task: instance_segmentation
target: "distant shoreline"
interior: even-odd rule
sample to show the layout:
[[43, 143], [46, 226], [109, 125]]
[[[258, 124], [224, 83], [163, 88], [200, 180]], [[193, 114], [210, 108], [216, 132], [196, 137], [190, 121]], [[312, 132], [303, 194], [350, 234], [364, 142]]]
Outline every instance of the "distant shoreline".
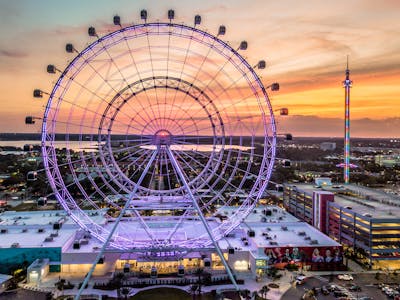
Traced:
[[[37, 140], [39, 143], [41, 140], [41, 133], [0, 133], [0, 141], [10, 141]], [[325, 141], [329, 140], [330, 141], [342, 141], [344, 137], [314, 137], [298, 136], [294, 136], [292, 140], [298, 140], [302, 141], [306, 140], [319, 141], [317, 140]], [[352, 142], [358, 141], [364, 141], [369, 140], [374, 141], [388, 141], [394, 139], [400, 140], [400, 137], [384, 138], [374, 137], [368, 138], [352, 137]], [[79, 141], [79, 134], [69, 134], [69, 140], [75, 141]], [[58, 134], [56, 139], [61, 141], [66, 139], [64, 134]], [[86, 134], [89, 136], [91, 134]]]

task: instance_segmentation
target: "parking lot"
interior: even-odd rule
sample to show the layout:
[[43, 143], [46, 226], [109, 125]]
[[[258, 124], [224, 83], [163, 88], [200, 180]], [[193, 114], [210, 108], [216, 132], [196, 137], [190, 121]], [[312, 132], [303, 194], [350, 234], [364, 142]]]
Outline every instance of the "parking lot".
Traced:
[[[400, 277], [393, 276], [389, 277], [381, 276], [377, 279], [373, 273], [364, 273], [360, 274], [352, 274], [353, 280], [339, 280], [337, 276], [332, 275], [328, 276], [315, 276], [304, 281], [304, 283], [299, 285], [293, 285], [285, 294], [281, 299], [300, 299], [309, 290], [315, 290], [316, 298], [321, 300], [328, 299], [368, 299], [362, 297], [369, 297], [369, 299], [381, 299], [379, 300], [390, 299], [394, 299], [394, 296], [388, 297], [383, 290], [382, 292], [382, 287], [389, 286], [387, 289], [397, 290], [399, 286]], [[323, 294], [322, 288], [323, 286], [325, 294]], [[329, 290], [327, 294], [326, 288]]]

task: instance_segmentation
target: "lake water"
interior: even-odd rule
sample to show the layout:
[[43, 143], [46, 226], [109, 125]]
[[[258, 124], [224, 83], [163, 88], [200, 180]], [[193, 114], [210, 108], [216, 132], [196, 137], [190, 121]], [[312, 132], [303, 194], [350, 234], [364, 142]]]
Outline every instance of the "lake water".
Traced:
[[[86, 151], [90, 150], [97, 151], [98, 146], [98, 142], [88, 141], [69, 141], [68, 144], [68, 148], [72, 150], [77, 151], [86, 150]], [[198, 145], [194, 144], [190, 145], [171, 145], [171, 150], [188, 151], [209, 152], [213, 150], [213, 145], [206, 144]], [[41, 141], [35, 140], [17, 140], [15, 141], [0, 141], [0, 147], [17, 147], [23, 149], [24, 145], [29, 144], [29, 145], [40, 146]], [[227, 150], [233, 149], [236, 150], [248, 151], [252, 149], [252, 147], [241, 146], [237, 145], [225, 145], [224, 149]], [[54, 144], [57, 148], [62, 148], [66, 147], [67, 143], [64, 141], [55, 141]], [[155, 150], [155, 146], [150, 145], [148, 146], [142, 146], [142, 148]], [[217, 144], [215, 151], [217, 152], [221, 151], [222, 147]]]

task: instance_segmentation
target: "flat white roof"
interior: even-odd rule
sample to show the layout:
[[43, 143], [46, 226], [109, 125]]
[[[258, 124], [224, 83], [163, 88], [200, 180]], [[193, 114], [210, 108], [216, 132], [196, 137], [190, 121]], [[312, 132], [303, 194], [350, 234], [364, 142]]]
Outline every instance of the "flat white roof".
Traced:
[[[311, 246], [340, 246], [336, 242], [306, 223], [301, 222], [296, 218], [279, 207], [273, 206], [258, 206], [249, 215], [244, 222], [227, 237], [218, 242], [222, 250], [231, 247], [245, 251], [254, 251], [258, 248], [263, 247], [290, 246], [308, 246], [311, 240], [317, 240], [319, 244]], [[0, 214], [0, 228], [6, 231], [0, 235], [0, 247], [5, 248], [18, 247], [22, 248], [39, 247], [62, 247], [65, 254], [84, 253], [92, 253], [101, 247], [102, 243], [94, 238], [86, 239], [86, 243], [81, 244], [79, 249], [73, 249], [73, 241], [79, 228], [63, 211], [37, 211], [33, 212], [7, 212]], [[206, 231], [200, 219], [184, 221], [173, 236], [171, 240], [177, 244], [184, 241], [206, 235]], [[146, 224], [154, 234], [156, 238], [163, 239], [175, 230], [176, 221], [171, 216], [167, 218], [147, 217]], [[150, 239], [142, 225], [137, 221], [121, 222], [119, 231], [123, 233], [128, 239], [138, 241], [146, 241]], [[60, 230], [53, 230], [53, 222], [57, 222], [61, 218], [65, 218], [65, 222]], [[231, 215], [237, 207], [229, 207], [221, 210], [221, 214]], [[208, 219], [208, 224], [212, 229], [219, 225], [220, 221], [215, 219]], [[101, 224], [106, 224], [101, 212], [94, 217]], [[255, 233], [255, 237], [248, 237], [247, 231], [252, 229]], [[103, 226], [110, 230], [115, 223], [109, 223]], [[307, 239], [303, 235], [299, 232], [305, 232]], [[271, 245], [271, 241], [277, 243]]]
[[[219, 244], [222, 248], [232, 247], [238, 250], [244, 251], [256, 248], [279, 247], [312, 247], [321, 246], [330, 247], [341, 246], [336, 242], [312, 226], [304, 222], [300, 222], [297, 218], [277, 206], [258, 206], [249, 215], [243, 224], [228, 237], [220, 241]], [[248, 237], [248, 230], [252, 230], [256, 233], [254, 237]], [[311, 241], [317, 241], [317, 244], [311, 244]], [[264, 212], [269, 211], [267, 216]], [[228, 212], [228, 208], [223, 210]], [[260, 221], [265, 217], [265, 221]]]
[[[64, 225], [69, 224], [75, 225], [75, 222], [69, 218], [66, 212], [62, 210], [56, 210], [54, 211], [51, 210], [47, 211], [24, 211], [20, 212], [12, 211], [6, 211], [0, 214], [0, 228], [3, 224], [8, 226], [13, 225], [23, 226], [40, 225], [46, 226], [47, 225], [51, 225], [58, 222], [62, 220]], [[92, 218], [96, 223], [100, 224], [104, 222], [103, 211], [97, 212], [89, 212]]]
[[[335, 193], [334, 202], [343, 207], [351, 207], [351, 211], [360, 215], [369, 214], [374, 218], [388, 219], [399, 218], [400, 214], [400, 201], [396, 196], [388, 194], [378, 190], [374, 190], [369, 188], [357, 185], [352, 185], [340, 186], [336, 189], [335, 186], [318, 188], [310, 184], [289, 184], [288, 186], [294, 187], [306, 192], [308, 194], [312, 195], [313, 191], [327, 191]], [[344, 195], [337, 193], [347, 191], [354, 195], [353, 196], [349, 194]]]
[[[340, 244], [330, 238], [309, 224], [302, 222], [289, 222], [280, 224], [275, 223], [263, 224], [252, 224], [251, 229], [255, 231], [255, 237], [250, 239], [256, 244], [257, 248], [278, 247], [303, 247], [330, 246], [328, 247], [340, 246]], [[318, 241], [312, 244], [311, 241]]]
[[[55, 237], [56, 231], [51, 228], [43, 228], [44, 232], [38, 232], [38, 228], [27, 228], [26, 227], [27, 231], [23, 232], [21, 228], [12, 228], [8, 228], [7, 232], [0, 234], [0, 248], [30, 248], [43, 247], [54, 248], [63, 247], [66, 242], [77, 232], [77, 228], [62, 229], [57, 232], [57, 236]], [[52, 233], [54, 235], [51, 237]]]

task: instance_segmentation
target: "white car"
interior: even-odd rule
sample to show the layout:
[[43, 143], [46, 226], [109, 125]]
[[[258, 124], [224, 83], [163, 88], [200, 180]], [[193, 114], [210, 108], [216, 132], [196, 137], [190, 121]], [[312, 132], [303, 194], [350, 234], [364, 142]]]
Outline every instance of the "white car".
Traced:
[[340, 274], [342, 275], [338, 275], [338, 279], [341, 280], [349, 281], [353, 280], [353, 276], [349, 274]]
[[302, 275], [296, 277], [296, 284], [299, 285], [303, 284], [306, 279], [306, 276], [300, 276]]

